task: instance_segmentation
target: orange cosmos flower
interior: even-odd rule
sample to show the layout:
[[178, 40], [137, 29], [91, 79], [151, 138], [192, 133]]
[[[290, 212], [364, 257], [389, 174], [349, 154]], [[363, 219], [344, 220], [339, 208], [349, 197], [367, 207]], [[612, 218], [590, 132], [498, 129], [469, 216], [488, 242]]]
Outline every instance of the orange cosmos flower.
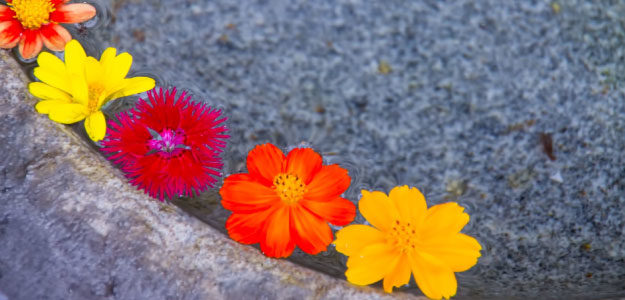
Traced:
[[285, 156], [282, 151], [272, 144], [257, 145], [248, 155], [247, 160], [248, 173], [233, 174], [226, 178], [220, 192], [222, 199], [222, 205], [233, 213], [226, 222], [226, 227], [231, 238], [243, 244], [251, 244], [260, 243], [262, 252], [269, 257], [288, 257], [296, 245], [306, 253], [315, 254], [325, 250], [333, 240], [333, 234], [327, 222], [341, 226], [349, 223], [355, 218], [355, 205], [340, 196], [348, 187], [351, 181], [347, 171], [335, 164], [322, 166], [322, 157], [311, 148], [295, 148]]
[[28, 59], [36, 56], [41, 50], [43, 45], [53, 51], [62, 51], [71, 38], [70, 33], [58, 23], [77, 23], [87, 21], [96, 15], [96, 8], [86, 3], [64, 4], [71, 0], [7, 0], [7, 5], [0, 5], [0, 48], [10, 49], [19, 44], [19, 51], [22, 57]]

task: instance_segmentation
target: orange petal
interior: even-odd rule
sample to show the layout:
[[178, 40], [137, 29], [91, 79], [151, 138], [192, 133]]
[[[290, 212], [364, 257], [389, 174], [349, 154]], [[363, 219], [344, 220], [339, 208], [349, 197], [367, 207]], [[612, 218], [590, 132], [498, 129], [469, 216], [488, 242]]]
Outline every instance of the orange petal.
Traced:
[[365, 247], [373, 244], [386, 243], [386, 235], [382, 232], [375, 228], [367, 225], [356, 224], [347, 226], [336, 232], [336, 239], [334, 242], [337, 251], [347, 256], [351, 256], [355, 255]]
[[399, 287], [409, 283], [411, 274], [411, 270], [409, 262], [407, 257], [405, 254], [401, 254], [401, 258], [400, 258], [395, 266], [385, 276], [383, 282], [383, 287], [386, 292], [391, 294], [393, 287]]
[[469, 221], [469, 215], [463, 212], [464, 208], [453, 202], [447, 202], [430, 207], [427, 212], [425, 219], [421, 227], [421, 237], [425, 240], [439, 236], [458, 233]]
[[286, 160], [286, 169], [287, 173], [294, 174], [298, 176], [305, 184], [309, 184], [317, 172], [321, 169], [322, 165], [322, 157], [311, 148], [295, 148], [288, 153]]
[[396, 221], [400, 220], [400, 216], [395, 207], [386, 194], [382, 192], [378, 191], [369, 192], [365, 190], [361, 190], [362, 196], [359, 202], [359, 209], [364, 218], [375, 227], [383, 231], [388, 231]]
[[41, 36], [44, 44], [47, 48], [53, 51], [63, 51], [66, 44], [68, 42], [71, 40], [71, 36], [69, 32], [63, 27], [60, 25], [51, 23], [49, 24], [43, 25], [40, 29]]
[[269, 217], [267, 226], [265, 239], [261, 241], [261, 250], [266, 256], [278, 258], [284, 257], [288, 257], [292, 252], [294, 250], [295, 244], [290, 234], [290, 208], [285, 206], [276, 210], [273, 215]]
[[22, 31], [21, 24], [17, 21], [12, 20], [8, 21], [0, 21], [0, 48], [10, 49], [16, 46], [20, 39], [20, 35]]
[[443, 262], [455, 272], [459, 272], [466, 271], [477, 263], [477, 259], [481, 256], [480, 252], [481, 246], [475, 238], [458, 232], [457, 234], [441, 236], [425, 241], [422, 244], [419, 248], [420, 250], [429, 254]]
[[347, 263], [347, 270], [345, 273], [348, 281], [354, 284], [361, 285], [366, 285], [371, 284], [380, 280], [387, 274], [388, 274], [401, 258], [401, 254], [396, 251], [391, 245], [384, 243], [379, 244], [375, 244], [364, 247], [358, 254], [349, 257]]
[[327, 201], [336, 198], [345, 192], [350, 185], [351, 179], [346, 170], [335, 164], [331, 165], [322, 166], [321, 170], [317, 173], [307, 187], [308, 191], [305, 195], [306, 199], [317, 201]]
[[15, 15], [15, 14], [8, 6], [2, 5], [0, 3], [0, 21], [4, 21], [13, 20]]
[[291, 233], [296, 244], [302, 251], [313, 255], [326, 250], [328, 245], [333, 241], [333, 237], [332, 232], [328, 224], [318, 217], [308, 211], [299, 205], [291, 206], [291, 218], [290, 222], [291, 226]]
[[283, 166], [286, 158], [282, 151], [272, 144], [268, 143], [262, 145], [258, 145], [250, 151], [247, 157], [247, 167], [249, 174], [255, 177], [264, 184], [269, 186], [273, 185], [274, 177], [283, 171]]
[[83, 3], [77, 3], [75, 4], [64, 4], [56, 6], [56, 10], [50, 13], [50, 20], [54, 22], [61, 23], [78, 23], [86, 21], [92, 18], [96, 15], [96, 9], [91, 5]]
[[348, 224], [353, 221], [356, 213], [356, 206], [350, 201], [340, 197], [338, 197], [328, 201], [315, 201], [304, 199], [300, 201], [301, 205], [316, 215], [333, 224], [339, 226], [343, 226]]
[[416, 188], [405, 185], [395, 187], [390, 191], [389, 196], [390, 200], [394, 203], [399, 213], [404, 220], [413, 220], [419, 225], [427, 210], [425, 198], [421, 192]]
[[433, 299], [450, 298], [456, 294], [457, 286], [455, 275], [451, 269], [439, 260], [425, 253], [417, 253], [409, 257], [411, 268], [417, 284], [421, 290], [428, 298]]
[[250, 213], [265, 210], [276, 204], [280, 204], [281, 200], [274, 190], [258, 182], [248, 174], [242, 173], [240, 174], [234, 174], [229, 176], [224, 180], [224, 184], [220, 190], [220, 194], [222, 197], [222, 204], [225, 209], [238, 213]]
[[230, 237], [236, 241], [245, 244], [249, 244], [260, 243], [264, 238], [264, 231], [266, 222], [269, 217], [275, 210], [269, 209], [257, 213], [245, 214], [241, 214], [235, 213], [230, 216], [226, 222], [225, 226]]
[[41, 52], [43, 45], [41, 37], [38, 31], [30, 30], [26, 30], [23, 32], [23, 36], [19, 43], [19, 51], [21, 55], [24, 59], [29, 59], [34, 57]]

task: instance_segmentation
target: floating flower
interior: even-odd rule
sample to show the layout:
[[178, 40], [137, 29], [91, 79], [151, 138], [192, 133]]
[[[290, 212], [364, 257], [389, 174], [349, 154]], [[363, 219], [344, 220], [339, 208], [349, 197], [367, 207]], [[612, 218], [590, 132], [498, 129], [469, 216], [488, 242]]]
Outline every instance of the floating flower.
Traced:
[[67, 42], [71, 40], [71, 34], [58, 23], [77, 23], [87, 21], [95, 16], [96, 10], [93, 6], [84, 3], [66, 4], [69, 0], [7, 0], [7, 5], [0, 5], [0, 48], [10, 49], [19, 44], [19, 51], [22, 57], [28, 59], [36, 56], [41, 50], [43, 45], [54, 51], [62, 51]]
[[125, 78], [132, 63], [132, 57], [127, 52], [116, 56], [116, 48], [109, 48], [104, 51], [99, 61], [93, 57], [88, 57], [78, 41], [72, 40], [65, 46], [65, 63], [55, 56], [46, 52], [39, 54], [37, 61], [39, 66], [34, 69], [34, 75], [43, 82], [34, 82], [29, 84], [29, 90], [32, 95], [43, 100], [37, 103], [35, 107], [39, 113], [48, 114], [51, 120], [65, 124], [70, 124], [85, 120], [85, 128], [91, 140], [98, 141], [104, 138], [106, 131], [106, 123], [104, 115], [101, 111], [101, 106], [114, 99], [146, 91], [155, 86], [155, 81], [147, 77], [141, 77]]
[[213, 186], [219, 176], [222, 163], [219, 156], [226, 144], [225, 140], [230, 136], [223, 134], [228, 129], [222, 123], [227, 119], [221, 115], [221, 110], [217, 110], [200, 103], [191, 102], [185, 91], [176, 99], [176, 89], [162, 91], [161, 89], [148, 91], [149, 102], [141, 99], [130, 113], [122, 112], [116, 115], [118, 122], [109, 121], [109, 133], [103, 141], [101, 150], [108, 154], [108, 158], [118, 164], [133, 184], [163, 202], [164, 197], [172, 198], [179, 195], [191, 196]]
[[336, 250], [348, 256], [346, 276], [349, 282], [359, 285], [368, 285], [383, 279], [384, 291], [391, 293], [393, 288], [408, 284], [412, 272], [418, 286], [427, 297], [434, 299], [448, 298], [456, 294], [457, 284], [454, 272], [462, 272], [475, 265], [480, 254], [481, 245], [472, 237], [459, 232], [469, 222], [469, 215], [463, 212], [464, 208], [453, 202], [436, 205], [428, 209], [424, 197], [418, 189], [402, 186], [393, 188], [388, 196], [380, 191], [370, 192], [363, 190], [359, 206], [360, 212], [373, 227], [365, 225], [350, 225], [337, 232]]
[[251, 244], [260, 243], [262, 252], [269, 257], [288, 257], [296, 245], [306, 253], [316, 254], [327, 249], [334, 237], [327, 222], [341, 226], [350, 223], [355, 216], [355, 205], [340, 196], [349, 186], [351, 180], [347, 171], [335, 164], [322, 166], [322, 157], [311, 148], [295, 148], [285, 156], [282, 151], [272, 144], [257, 145], [248, 155], [247, 160], [248, 173], [233, 174], [226, 178], [220, 192], [222, 199], [222, 205], [233, 213], [226, 222], [226, 227], [231, 238], [243, 244]]

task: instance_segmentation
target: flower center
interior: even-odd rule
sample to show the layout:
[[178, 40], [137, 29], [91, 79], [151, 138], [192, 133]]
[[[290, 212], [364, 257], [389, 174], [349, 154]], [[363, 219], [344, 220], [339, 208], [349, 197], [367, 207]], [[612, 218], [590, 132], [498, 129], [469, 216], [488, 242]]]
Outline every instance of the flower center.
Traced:
[[292, 204], [296, 203], [302, 199], [307, 189], [305, 185], [302, 180], [295, 175], [282, 173], [274, 177], [274, 187], [283, 202], [287, 204]]
[[415, 250], [418, 240], [416, 227], [414, 223], [406, 222], [395, 220], [391, 230], [389, 231], [388, 236], [389, 241], [403, 252]]
[[149, 128], [148, 129], [153, 138], [148, 142], [148, 147], [149, 149], [148, 154], [157, 153], [163, 157], [168, 158], [177, 156], [181, 153], [186, 149], [190, 149], [188, 146], [184, 145], [185, 137], [184, 132], [181, 130], [176, 131], [169, 129], [164, 129], [159, 133]]
[[15, 12], [15, 17], [22, 25], [25, 29], [38, 29], [43, 25], [49, 23], [49, 14], [55, 10], [54, 4], [52, 4], [50, 0], [14, 0], [8, 4], [9, 8]]
[[88, 90], [88, 107], [87, 107], [90, 113], [93, 113], [99, 110], [99, 102], [100, 96], [104, 91], [104, 87], [96, 84], [97, 85], [89, 85]]

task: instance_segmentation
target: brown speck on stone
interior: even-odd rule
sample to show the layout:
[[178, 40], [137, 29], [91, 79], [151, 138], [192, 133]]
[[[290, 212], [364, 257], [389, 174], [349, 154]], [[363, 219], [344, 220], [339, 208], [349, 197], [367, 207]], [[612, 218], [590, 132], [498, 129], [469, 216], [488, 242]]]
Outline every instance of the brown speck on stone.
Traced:
[[132, 35], [135, 40], [139, 42], [144, 42], [145, 40], [145, 33], [144, 31], [139, 29], [135, 29], [134, 31], [133, 29]]
[[540, 141], [542, 145], [544, 153], [548, 156], [550, 160], [554, 161], [557, 159], [556, 158], [553, 152], [553, 141], [551, 135], [547, 133], [540, 133]]
[[589, 272], [584, 275], [588, 278], [591, 278], [593, 275], [593, 273]]
[[579, 196], [584, 197], [588, 196], [587, 195], [586, 191], [582, 189], [583, 190], [581, 190], [578, 192]]
[[590, 251], [591, 249], [591, 244], [589, 243], [585, 243], [581, 245], [580, 248], [582, 250], [586, 251]]
[[380, 73], [385, 75], [390, 73], [391, 71], [392, 73], [392, 69], [388, 62], [382, 60], [379, 62], [378, 69], [379, 73]]
[[226, 28], [230, 30], [232, 30], [236, 29], [236, 25], [232, 23], [230, 23], [226, 25]]
[[224, 34], [223, 34], [219, 37], [218, 41], [221, 43], [227, 43], [229, 42], [229, 38], [228, 35]]
[[326, 110], [325, 109], [322, 105], [318, 104], [320, 105], [318, 105], [315, 107], [315, 111], [320, 114], [324, 114]]
[[258, 137], [256, 134], [252, 133], [249, 135], [249, 139], [253, 141], [255, 141], [259, 138]]

